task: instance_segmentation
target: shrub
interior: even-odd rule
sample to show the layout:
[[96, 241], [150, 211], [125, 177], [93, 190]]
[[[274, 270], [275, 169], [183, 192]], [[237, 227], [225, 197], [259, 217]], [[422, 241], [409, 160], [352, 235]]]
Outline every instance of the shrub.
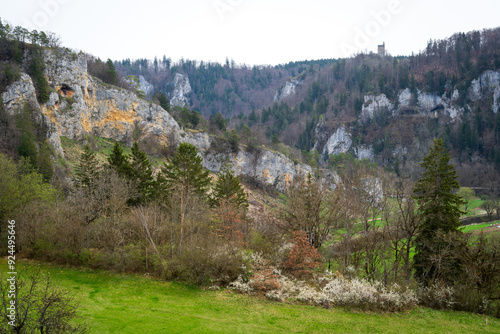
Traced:
[[453, 288], [448, 286], [441, 282], [433, 282], [435, 283], [427, 287], [420, 287], [417, 292], [418, 298], [421, 305], [433, 308], [442, 309], [448, 308], [452, 308], [455, 303], [455, 293]]
[[275, 270], [275, 268], [266, 268], [257, 272], [250, 277], [249, 284], [252, 289], [256, 291], [263, 292], [267, 292], [273, 290], [280, 290], [280, 285], [278, 279], [280, 278]]
[[[228, 286], [243, 293], [265, 292], [266, 298], [280, 302], [297, 300], [304, 303], [328, 307], [332, 304], [340, 306], [344, 306], [367, 310], [380, 311], [400, 311], [414, 307], [418, 302], [416, 294], [411, 290], [395, 284], [387, 288], [380, 282], [371, 283], [365, 280], [355, 279], [345, 279], [339, 275], [333, 275], [329, 273], [325, 276], [319, 277], [317, 281], [303, 281], [289, 278], [281, 274], [279, 270], [269, 268], [260, 271], [251, 278], [247, 283], [242, 276]], [[268, 290], [273, 286], [277, 286], [275, 290]]]
[[[39, 271], [33, 274], [19, 273], [14, 282], [16, 289], [16, 294], [13, 300], [8, 297], [12, 283], [3, 275], [1, 275], [0, 286], [0, 295], [2, 298], [0, 310], [0, 322], [3, 329], [10, 327], [15, 333], [86, 333], [88, 330], [85, 325], [75, 324], [74, 320], [80, 318], [77, 314], [78, 304], [69, 291], [55, 287], [51, 280], [49, 275], [42, 275]], [[14, 312], [15, 320], [8, 316], [12, 314], [8, 309], [9, 305], [14, 299], [16, 306]], [[9, 322], [13, 322], [15, 326], [8, 325]]]
[[312, 269], [319, 268], [321, 264], [319, 261], [322, 257], [315, 248], [308, 242], [306, 232], [302, 231], [293, 231], [294, 244], [283, 265], [285, 269], [289, 271], [296, 277], [310, 276]]

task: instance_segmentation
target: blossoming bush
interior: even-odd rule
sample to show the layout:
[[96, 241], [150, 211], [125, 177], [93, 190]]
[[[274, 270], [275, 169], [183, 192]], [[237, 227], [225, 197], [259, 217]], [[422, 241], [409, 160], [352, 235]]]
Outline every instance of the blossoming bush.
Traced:
[[455, 303], [455, 292], [452, 287], [447, 286], [443, 283], [436, 282], [432, 285], [427, 287], [420, 287], [418, 290], [418, 295], [420, 303], [425, 306], [433, 308], [443, 309], [448, 308], [452, 308]]
[[272, 290], [268, 288], [272, 285], [261, 285], [253, 283], [246, 283], [239, 279], [231, 284], [232, 288], [244, 293], [253, 292], [263, 292], [268, 299], [282, 302], [287, 301], [298, 301], [310, 304], [328, 306], [333, 305], [353, 307], [367, 310], [398, 311], [408, 309], [416, 305], [418, 301], [416, 294], [411, 290], [407, 288], [403, 288], [396, 284], [386, 288], [381, 282], [372, 283], [361, 279], [346, 279], [339, 275], [328, 273], [324, 276], [319, 277], [316, 281], [304, 281], [282, 275], [279, 270], [273, 269], [273, 277], [279, 287]]

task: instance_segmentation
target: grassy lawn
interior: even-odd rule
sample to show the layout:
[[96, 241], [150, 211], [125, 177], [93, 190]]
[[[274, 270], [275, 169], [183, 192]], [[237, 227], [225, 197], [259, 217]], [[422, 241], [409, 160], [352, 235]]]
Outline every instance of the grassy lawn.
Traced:
[[459, 228], [461, 231], [465, 233], [479, 230], [487, 228], [490, 228], [492, 224], [498, 224], [500, 221], [495, 221], [493, 222], [489, 222], [478, 224], [474, 224], [470, 225], [462, 226]]
[[[380, 314], [351, 311], [341, 308], [324, 309], [319, 307], [277, 303], [224, 290], [220, 291], [207, 291], [181, 284], [162, 281], [138, 275], [126, 275], [94, 270], [66, 268], [56, 266], [23, 261], [17, 264], [18, 271], [23, 267], [32, 270], [37, 267], [51, 274], [52, 279], [59, 285], [73, 291], [80, 300], [80, 313], [91, 327], [91, 333], [500, 333], [500, 321], [490, 317], [486, 326], [486, 317], [462, 312], [440, 311], [422, 308], [417, 308], [407, 313], [391, 314]], [[6, 270], [6, 261], [2, 259], [1, 264], [2, 270]]]

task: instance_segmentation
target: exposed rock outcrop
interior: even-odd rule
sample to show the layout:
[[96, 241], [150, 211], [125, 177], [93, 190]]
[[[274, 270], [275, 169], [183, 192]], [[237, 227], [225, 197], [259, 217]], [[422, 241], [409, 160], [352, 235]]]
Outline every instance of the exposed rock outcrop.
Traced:
[[147, 81], [141, 74], [138, 79], [139, 79], [139, 89], [144, 92], [146, 96], [152, 95], [154, 92], [154, 86]]
[[272, 185], [278, 190], [283, 191], [292, 181], [295, 177], [304, 177], [313, 172], [310, 166], [302, 164], [297, 164], [280, 153], [264, 150], [262, 152], [254, 154], [239, 150], [238, 154], [217, 154], [210, 153], [206, 154], [203, 163], [206, 168], [212, 171], [217, 172], [221, 167], [225, 161], [229, 161], [233, 165], [233, 169], [236, 175], [244, 175], [252, 177], [258, 181], [265, 184]]
[[468, 92], [469, 96], [472, 101], [477, 101], [483, 98], [484, 95], [488, 93], [492, 93], [493, 97], [493, 101], [492, 108], [494, 113], [497, 113], [499, 108], [500, 90], [500, 71], [494, 71], [488, 70], [482, 74], [479, 78], [472, 81]]
[[[216, 154], [210, 151], [212, 139], [208, 134], [196, 132], [184, 132], [170, 114], [159, 106], [141, 99], [132, 92], [105, 84], [88, 74], [86, 60], [82, 54], [73, 59], [69, 54], [54, 53], [45, 51], [46, 73], [50, 86], [56, 91], [51, 93], [47, 103], [39, 104], [36, 98], [36, 92], [31, 79], [27, 74], [22, 74], [21, 79], [8, 87], [2, 95], [6, 111], [12, 114], [18, 112], [28, 104], [38, 122], [46, 126], [49, 142], [60, 155], [64, 155], [60, 141], [60, 135], [77, 140], [82, 139], [88, 134], [109, 138], [131, 144], [134, 138], [154, 137], [160, 144], [169, 145], [174, 143], [187, 142], [197, 147], [204, 160], [205, 167], [214, 172], [218, 172], [227, 155], [234, 166], [236, 174], [250, 176], [265, 184], [273, 185], [281, 191], [297, 176], [312, 173], [311, 167], [294, 162], [280, 153], [264, 150], [254, 154], [242, 151], [235, 155]], [[178, 102], [186, 99], [186, 95], [190, 90], [189, 82], [185, 76], [179, 73], [176, 77], [176, 97]]]
[[[28, 105], [31, 111], [34, 120], [39, 124], [43, 125], [47, 132], [47, 138], [49, 143], [59, 154], [63, 155], [60, 139], [57, 128], [49, 117], [43, 112], [44, 106], [41, 107], [37, 100], [35, 88], [31, 79], [27, 74], [22, 73], [20, 80], [7, 87], [6, 92], [2, 93], [2, 98], [4, 102], [4, 107], [7, 113], [11, 115], [17, 114], [23, 111], [25, 105]], [[57, 103], [57, 99], [54, 95], [58, 95], [52, 92], [48, 103]]]
[[355, 151], [357, 159], [361, 160], [363, 159], [367, 159], [373, 161], [374, 159], [374, 152], [372, 147], [370, 146], [362, 146], [355, 148]]
[[274, 97], [274, 102], [280, 101], [288, 96], [295, 94], [296, 86], [300, 85], [300, 81], [297, 79], [291, 79], [286, 81], [284, 85], [277, 91]]
[[361, 120], [365, 121], [368, 119], [373, 119], [376, 112], [381, 112], [383, 109], [388, 110], [393, 110], [393, 105], [386, 96], [385, 94], [381, 94], [376, 96], [374, 95], [368, 95], [364, 96], [364, 103], [362, 109], [361, 115], [360, 116]]
[[351, 136], [344, 126], [342, 126], [335, 131], [330, 137], [324, 148], [323, 155], [325, 152], [329, 154], [337, 155], [341, 153], [345, 153], [351, 148], [352, 142]]
[[180, 73], [176, 73], [173, 81], [174, 89], [170, 101], [171, 105], [183, 107], [188, 104], [189, 100], [188, 101], [188, 96], [191, 91], [191, 88], [188, 77], [185, 75]]

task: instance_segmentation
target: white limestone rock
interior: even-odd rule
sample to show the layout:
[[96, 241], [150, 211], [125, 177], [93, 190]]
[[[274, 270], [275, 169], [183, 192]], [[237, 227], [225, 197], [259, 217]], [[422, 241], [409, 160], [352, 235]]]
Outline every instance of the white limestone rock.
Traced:
[[142, 75], [139, 75], [139, 79], [138, 77], [139, 83], [139, 89], [144, 92], [146, 96], [152, 95], [154, 92], [154, 86], [147, 81]]
[[288, 185], [290, 185], [294, 178], [306, 176], [313, 171], [310, 166], [294, 162], [280, 153], [264, 150], [259, 153], [250, 153], [243, 151], [239, 151], [238, 154], [230, 154], [228, 155], [216, 153], [208, 153], [204, 155], [203, 163], [204, 167], [214, 172], [218, 172], [224, 162], [228, 160], [232, 164], [235, 175], [244, 175], [252, 177], [265, 184], [272, 185], [280, 191], [284, 191]]
[[331, 135], [329, 139], [324, 148], [323, 153], [337, 155], [341, 153], [345, 153], [351, 148], [352, 142], [351, 136], [346, 129], [344, 125]]
[[497, 113], [499, 108], [500, 90], [500, 71], [496, 71], [488, 70], [476, 79], [472, 80], [471, 85], [468, 90], [469, 98], [474, 102], [482, 99], [484, 95], [489, 94], [493, 94], [493, 99], [492, 108], [494, 113]]
[[384, 109], [387, 110], [393, 110], [393, 105], [386, 96], [384, 93], [379, 95], [368, 95], [364, 96], [364, 102], [361, 113], [360, 118], [364, 121], [368, 119], [373, 119], [375, 113], [380, 111]]
[[[61, 145], [60, 138], [56, 127], [48, 116], [43, 113], [43, 109], [47, 109], [45, 105], [40, 106], [37, 100], [35, 88], [30, 77], [26, 73], [21, 73], [21, 78], [6, 88], [6, 92], [2, 93], [2, 98], [4, 102], [4, 108], [7, 113], [11, 115], [17, 114], [23, 111], [25, 104], [28, 104], [34, 120], [39, 124], [44, 125], [47, 130], [47, 139], [49, 143], [55, 150], [58, 154], [63, 155], [63, 151]], [[54, 98], [51, 93], [50, 99], [48, 103], [55, 103]]]
[[372, 147], [370, 146], [361, 146], [354, 149], [356, 156], [358, 160], [367, 159], [373, 161], [374, 159], [374, 152]]
[[274, 102], [280, 101], [287, 97], [291, 95], [294, 95], [296, 91], [296, 87], [302, 83], [297, 79], [291, 79], [286, 81], [284, 85], [279, 89], [277, 91], [274, 97]]
[[412, 95], [411, 90], [408, 88], [407, 88], [401, 92], [398, 97], [399, 107], [400, 108], [405, 108], [409, 107], [411, 103]]
[[185, 75], [180, 73], [176, 73], [173, 81], [174, 89], [170, 101], [171, 105], [176, 106], [185, 107], [188, 103], [188, 96], [191, 91], [191, 88], [188, 77]]

